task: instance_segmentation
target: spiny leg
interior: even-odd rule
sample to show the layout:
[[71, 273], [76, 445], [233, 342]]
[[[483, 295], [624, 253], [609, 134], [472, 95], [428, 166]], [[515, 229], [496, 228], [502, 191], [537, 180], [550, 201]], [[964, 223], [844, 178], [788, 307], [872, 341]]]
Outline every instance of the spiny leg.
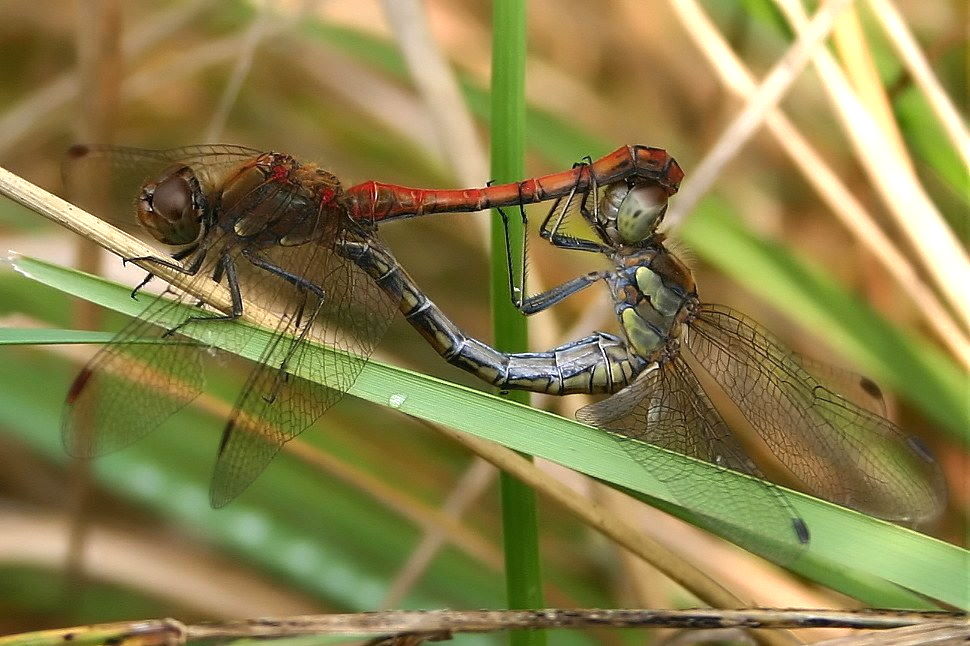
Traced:
[[251, 250], [243, 250], [242, 253], [251, 264], [277, 276], [299, 288], [312, 292], [321, 299], [326, 299], [326, 294], [322, 288], [314, 283], [261, 257]]
[[528, 220], [524, 205], [524, 200], [522, 196], [522, 185], [518, 184], [519, 196], [518, 206], [522, 227], [522, 243], [519, 258], [520, 265], [519, 286], [517, 287], [514, 279], [515, 271], [512, 253], [510, 219], [502, 207], [495, 208], [502, 220], [504, 232], [507, 272], [510, 298], [514, 307], [520, 311], [527, 292], [528, 234]]
[[236, 268], [233, 260], [227, 253], [220, 258], [221, 269], [224, 274], [230, 294], [232, 304], [230, 313], [212, 316], [191, 316], [173, 328], [166, 331], [163, 337], [168, 337], [190, 323], [199, 322], [231, 321], [240, 318], [243, 312], [243, 302]]
[[[576, 176], [576, 181], [567, 195], [556, 199], [543, 221], [540, 227], [539, 235], [558, 248], [599, 253], [603, 253], [605, 249], [603, 245], [593, 241], [585, 240], [559, 232], [564, 222], [572, 200], [576, 199], [579, 188], [583, 181], [583, 177], [581, 173]], [[589, 173], [588, 181], [590, 185], [589, 191], [593, 194], [594, 204], [598, 204], [598, 183], [593, 174]], [[591, 164], [591, 158], [587, 155], [582, 161], [574, 164], [573, 168], [589, 168]], [[550, 228], [550, 222], [558, 210], [558, 216]], [[580, 198], [584, 203], [588, 194], [584, 192]], [[565, 199], [565, 204], [561, 210], [559, 207]], [[581, 204], [581, 209], [585, 208], [585, 204]]]
[[[201, 253], [188, 267], [163, 259], [151, 256], [128, 258], [122, 259], [123, 265], [138, 261], [145, 262], [149, 262], [167, 267], [184, 274], [189, 275], [195, 275], [200, 270], [205, 257], [205, 253]], [[200, 246], [194, 245], [185, 249], [172, 253], [171, 258], [175, 261], [181, 261], [197, 251]], [[130, 295], [132, 299], [137, 300], [137, 294], [143, 288], [154, 278], [155, 274], [149, 271], [145, 277], [132, 291]]]
[[545, 310], [577, 292], [607, 277], [610, 273], [606, 271], [596, 271], [577, 277], [543, 292], [530, 296], [519, 305], [519, 310], [526, 315], [531, 315]]

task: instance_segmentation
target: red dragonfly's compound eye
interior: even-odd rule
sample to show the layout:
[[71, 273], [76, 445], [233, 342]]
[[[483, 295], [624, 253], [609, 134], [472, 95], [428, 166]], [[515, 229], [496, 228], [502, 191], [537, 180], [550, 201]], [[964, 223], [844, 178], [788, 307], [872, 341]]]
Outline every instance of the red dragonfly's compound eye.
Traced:
[[138, 203], [138, 220], [157, 239], [166, 244], [176, 246], [188, 244], [196, 240], [201, 230], [202, 208], [204, 201], [199, 184], [192, 170], [187, 167], [181, 167], [163, 175], [159, 181], [146, 183], [143, 187]]

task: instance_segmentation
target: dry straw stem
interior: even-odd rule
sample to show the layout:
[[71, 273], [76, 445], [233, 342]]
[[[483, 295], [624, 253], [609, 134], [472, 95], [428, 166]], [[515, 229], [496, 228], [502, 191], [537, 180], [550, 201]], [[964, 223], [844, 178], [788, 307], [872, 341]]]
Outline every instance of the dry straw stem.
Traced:
[[372, 67], [340, 50], [334, 45], [321, 42], [304, 42], [293, 57], [308, 81], [314, 84], [321, 95], [341, 100], [352, 106], [362, 119], [368, 119], [390, 130], [402, 131], [402, 124], [406, 124], [406, 136], [412, 140], [415, 146], [431, 159], [436, 154], [435, 135], [438, 124], [432, 122], [425, 106], [412, 92], [398, 84], [391, 83]]
[[865, 36], [855, 4], [848, 7], [837, 20], [833, 33], [833, 40], [838, 50], [840, 59], [844, 64], [847, 74], [860, 98], [887, 137], [887, 143], [893, 146], [900, 159], [908, 160], [908, 154], [902, 134], [896, 123], [891, 104], [880, 77]]
[[[221, 554], [215, 549], [202, 546], [203, 542], [160, 540], [156, 525], [121, 521], [113, 525], [96, 519], [91, 525], [85, 544], [85, 573], [90, 580], [105, 582], [158, 599], [164, 599], [176, 607], [190, 609], [198, 616], [233, 618], [265, 614], [269, 607], [280, 613], [308, 613], [320, 610], [319, 600], [287, 589], [231, 554]], [[0, 557], [4, 562], [54, 572], [63, 569], [68, 537], [65, 530], [73, 518], [50, 509], [34, 512], [8, 505], [0, 512]]]
[[564, 609], [550, 608], [535, 610], [487, 610], [393, 611], [337, 615], [267, 618], [214, 625], [185, 626], [185, 639], [222, 639], [236, 637], [259, 638], [293, 636], [305, 634], [335, 634], [372, 633], [391, 634], [484, 632], [517, 628], [654, 627], [709, 628], [753, 627], [774, 628], [833, 627], [884, 629], [915, 625], [927, 626], [945, 624], [962, 627], [958, 635], [966, 637], [968, 628], [965, 615], [947, 612], [925, 613], [889, 610], [841, 611], [834, 610], [755, 608], [727, 610], [693, 609], [675, 610], [611, 609]]
[[726, 127], [715, 144], [693, 171], [680, 193], [676, 202], [672, 204], [667, 219], [671, 224], [677, 224], [691, 211], [714, 184], [728, 163], [750, 139], [763, 122], [768, 112], [775, 107], [807, 64], [813, 53], [824, 40], [831, 30], [839, 13], [852, 0], [827, 0], [818, 10], [809, 25], [803, 29], [796, 40], [772, 68], [758, 88], [747, 98], [746, 105], [728, 127]]
[[[411, 77], [433, 124], [438, 156], [444, 160], [462, 186], [480, 186], [488, 176], [488, 161], [477, 131], [474, 119], [463, 96], [459, 83], [446, 57], [433, 37], [427, 17], [427, 8], [416, 0], [382, 0], [383, 8], [407, 65]], [[562, 329], [557, 329], [553, 317], [531, 317], [527, 323], [531, 334], [543, 339], [562, 339]], [[490, 242], [490, 225], [486, 216], [472, 219], [474, 229], [478, 234], [477, 242], [486, 250]], [[545, 285], [540, 267], [530, 267], [531, 290], [542, 291]], [[414, 138], [410, 123], [399, 119], [393, 126], [404, 135]], [[492, 254], [503, 254], [504, 250], [492, 249]]]
[[251, 69], [257, 51], [267, 35], [267, 27], [271, 17], [268, 3], [263, 3], [242, 38], [233, 68], [219, 99], [219, 103], [213, 113], [206, 128], [203, 140], [209, 142], [220, 140], [230, 112], [237, 99], [245, 81]]
[[302, 0], [289, 10], [283, 10], [267, 1], [261, 2], [256, 14], [245, 33], [237, 37], [238, 48], [233, 57], [235, 61], [228, 80], [220, 97], [219, 102], [211, 117], [203, 138], [207, 142], [215, 142], [220, 140], [227, 120], [249, 74], [259, 47], [272, 36], [277, 36], [287, 31], [300, 22], [309, 10], [310, 0]]
[[[910, 160], [900, 158], [874, 119], [853, 91], [841, 68], [826, 48], [817, 48], [813, 61], [823, 85], [859, 160], [889, 212], [893, 215], [899, 227], [905, 234], [920, 260], [964, 325], [970, 325], [970, 300], [967, 296], [966, 283], [970, 275], [970, 262], [956, 237], [946, 224], [914, 174]], [[803, 34], [811, 27], [800, 0], [774, 0], [797, 33]]]
[[[122, 101], [130, 101], [159, 92], [160, 78], [167, 84], [173, 84], [182, 79], [189, 78], [209, 67], [222, 64], [237, 58], [245, 38], [245, 34], [228, 36], [220, 39], [213, 39], [198, 47], [182, 50], [159, 58], [159, 62], [142, 68], [125, 79], [122, 86]], [[268, 32], [262, 38], [269, 39], [278, 34], [284, 27], [280, 24], [275, 23], [266, 28]]]
[[[767, 114], [765, 123], [769, 131], [812, 187], [853, 236], [868, 249], [913, 301], [927, 323], [966, 367], [970, 368], [970, 344], [963, 332], [926, 284], [921, 279], [913, 266], [897, 248], [823, 158], [780, 109], [775, 108]], [[743, 64], [696, 0], [674, 0], [672, 5], [689, 36], [714, 69], [725, 87], [741, 99], [755, 91], [755, 77]]]
[[[438, 156], [444, 160], [461, 186], [481, 186], [488, 177], [488, 161], [472, 115], [464, 98], [458, 81], [446, 57], [433, 37], [427, 18], [427, 9], [416, 0], [383, 0], [384, 10], [418, 92], [433, 124]], [[533, 317], [528, 320], [530, 333], [546, 339], [562, 338], [550, 317]], [[490, 226], [487, 217], [473, 219], [473, 228], [478, 234], [478, 242], [487, 248], [490, 240]], [[530, 269], [531, 290], [542, 291], [545, 284], [540, 267]], [[410, 123], [399, 119], [393, 126], [403, 134], [414, 138]], [[504, 253], [501, 249], [491, 253]]]
[[400, 48], [412, 79], [436, 127], [435, 133], [439, 155], [446, 161], [461, 185], [478, 186], [488, 178], [488, 165], [484, 149], [458, 83], [446, 59], [432, 36], [424, 6], [416, 0], [382, 0], [383, 9]]
[[[412, 551], [407, 561], [403, 564], [387, 589], [384, 597], [379, 604], [380, 608], [395, 608], [422, 578], [446, 542], [446, 536], [440, 527], [431, 527], [425, 529], [423, 538]], [[441, 513], [457, 522], [473, 503], [479, 500], [496, 480], [497, 470], [481, 457], [476, 457], [456, 482], [441, 506]], [[502, 569], [500, 565], [494, 569]]]
[[[416, 0], [382, 0], [383, 9], [400, 49], [412, 80], [434, 127], [433, 132], [437, 156], [445, 162], [462, 186], [479, 186], [488, 178], [488, 161], [473, 118], [464, 99], [460, 86], [447, 60], [432, 35], [425, 7]], [[486, 249], [490, 239], [490, 225], [485, 217], [473, 219], [472, 229], [477, 233], [477, 242]], [[409, 135], [407, 125], [400, 123], [394, 124], [397, 130]]]
[[[0, 167], [0, 193], [56, 223], [90, 240], [124, 259], [148, 257], [157, 257], [159, 251], [81, 209]], [[138, 260], [135, 264], [223, 312], [231, 311], [231, 298], [226, 288], [210, 280], [186, 275], [170, 268]], [[243, 320], [275, 330], [274, 317], [251, 303], [244, 301]]]
[[867, 0], [870, 8], [880, 23], [916, 84], [920, 88], [950, 139], [953, 146], [962, 158], [965, 165], [970, 166], [970, 136], [956, 108], [938, 81], [917, 42], [894, 5], [888, 0]]
[[[502, 570], [502, 555], [493, 544], [464, 524], [455, 515], [446, 510], [426, 504], [375, 476], [305, 442], [298, 440], [293, 440], [284, 444], [283, 451], [318, 471], [326, 473], [353, 487], [410, 522], [427, 534], [435, 535], [440, 543], [448, 543], [495, 571]], [[231, 410], [224, 402], [219, 402], [223, 409], [220, 419], [226, 419]]]

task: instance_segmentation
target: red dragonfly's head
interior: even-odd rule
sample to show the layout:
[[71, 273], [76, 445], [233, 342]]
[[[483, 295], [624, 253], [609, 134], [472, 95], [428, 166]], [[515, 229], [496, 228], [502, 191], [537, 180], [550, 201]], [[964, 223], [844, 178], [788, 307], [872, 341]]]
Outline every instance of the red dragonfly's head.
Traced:
[[188, 166], [177, 166], [166, 171], [154, 180], [150, 180], [143, 184], [137, 203], [137, 216], [140, 223], [154, 238], [167, 245], [178, 246], [189, 244], [197, 240], [202, 233], [202, 222], [206, 204], [206, 198], [195, 172]]

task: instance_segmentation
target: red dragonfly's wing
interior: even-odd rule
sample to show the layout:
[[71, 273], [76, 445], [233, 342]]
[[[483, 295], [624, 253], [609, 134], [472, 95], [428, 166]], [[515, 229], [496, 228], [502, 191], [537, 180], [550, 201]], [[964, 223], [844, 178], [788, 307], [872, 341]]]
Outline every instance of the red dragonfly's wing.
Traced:
[[[269, 344], [247, 380], [224, 434], [213, 483], [212, 504], [223, 505], [245, 488], [262, 470], [282, 445], [310, 426], [348, 390], [394, 314], [387, 297], [357, 267], [333, 254], [333, 246], [349, 222], [327, 214], [300, 188], [274, 178], [248, 187], [243, 195], [235, 195], [232, 209], [219, 213], [220, 222], [258, 226], [259, 220], [300, 223], [315, 221], [313, 239], [294, 246], [273, 245], [265, 249], [243, 249], [243, 243], [220, 228], [210, 231], [207, 258], [194, 281], [208, 280], [210, 274], [227, 285], [236, 280], [246, 301], [278, 316]], [[178, 307], [178, 303], [160, 298], [126, 328], [88, 364], [72, 386], [63, 424], [65, 443], [73, 454], [94, 455], [120, 448], [148, 433], [193, 399], [203, 389], [203, 365], [208, 345], [166, 332], [192, 316], [217, 316], [209, 310]], [[249, 161], [259, 152], [239, 147], [197, 146], [170, 151], [140, 151], [107, 147], [92, 148], [78, 158], [84, 163], [110, 164], [115, 172], [108, 175], [127, 191], [127, 208], [116, 204], [115, 213], [126, 215], [141, 183], [175, 164], [189, 165], [198, 173], [210, 173], [208, 181], [218, 188], [220, 174]], [[222, 343], [232, 350], [242, 349], [254, 336], [251, 326], [197, 321], [179, 330], [194, 334], [218, 330]], [[311, 339], [344, 351], [312, 362], [308, 351]], [[253, 250], [274, 272], [250, 263]], [[289, 375], [289, 371], [304, 372], [327, 385]], [[282, 243], [288, 231], [278, 231]], [[293, 285], [292, 277], [298, 277], [302, 284]]]
[[[215, 312], [183, 306], [184, 295], [173, 299], [141, 292], [137, 298], [150, 302], [145, 310], [122, 329], [110, 343], [102, 348], [82, 370], [71, 385], [62, 421], [62, 434], [65, 446], [72, 455], [90, 457], [119, 449], [146, 435], [197, 396], [204, 386], [203, 361], [205, 346], [179, 334], [170, 335], [166, 332], [184, 323], [190, 316], [216, 316]], [[259, 153], [250, 149], [234, 146], [198, 146], [156, 151], [111, 146], [93, 145], [73, 147], [63, 168], [67, 185], [75, 188], [81, 206], [91, 208], [99, 215], [128, 230], [138, 230], [134, 204], [143, 183], [176, 164], [189, 165], [215, 182], [219, 174]], [[212, 257], [204, 260], [195, 277], [188, 280], [202, 286], [214, 269]], [[83, 181], [105, 181], [106, 185], [84, 185]]]
[[[264, 286], [272, 285], [275, 294], [272, 299], [257, 301], [263, 307], [274, 309], [285, 303], [285, 309], [272, 339], [249, 377], [223, 433], [212, 482], [211, 501], [215, 508], [226, 504], [244, 490], [264, 469], [285, 443], [307, 429], [341, 398], [352, 385], [393, 317], [394, 307], [387, 295], [354, 264], [338, 256], [333, 249], [343, 235], [354, 235], [339, 222], [323, 224], [325, 244], [268, 248], [263, 255], [265, 260], [319, 287], [319, 291], [299, 288], [262, 269]], [[311, 342], [321, 343], [337, 351], [320, 353], [311, 350]], [[294, 376], [293, 372], [307, 375], [309, 380]]]
[[145, 236], [135, 216], [135, 202], [144, 183], [157, 178], [163, 172], [177, 165], [190, 166], [203, 184], [210, 187], [217, 186], [231, 169], [259, 156], [262, 152], [254, 149], [228, 144], [206, 145], [194, 145], [163, 150], [154, 150], [95, 144], [79, 144], [71, 148], [62, 166], [62, 174], [67, 198], [97, 216], [134, 235]]
[[185, 319], [191, 309], [182, 306], [181, 298], [172, 299], [162, 296], [141, 296], [152, 300], [140, 316], [127, 325], [89, 361], [70, 386], [62, 422], [62, 437], [68, 453], [77, 457], [92, 457], [121, 449], [152, 431], [197, 396], [205, 386], [202, 366], [203, 346], [180, 334], [163, 340], [165, 329], [173, 327]]

